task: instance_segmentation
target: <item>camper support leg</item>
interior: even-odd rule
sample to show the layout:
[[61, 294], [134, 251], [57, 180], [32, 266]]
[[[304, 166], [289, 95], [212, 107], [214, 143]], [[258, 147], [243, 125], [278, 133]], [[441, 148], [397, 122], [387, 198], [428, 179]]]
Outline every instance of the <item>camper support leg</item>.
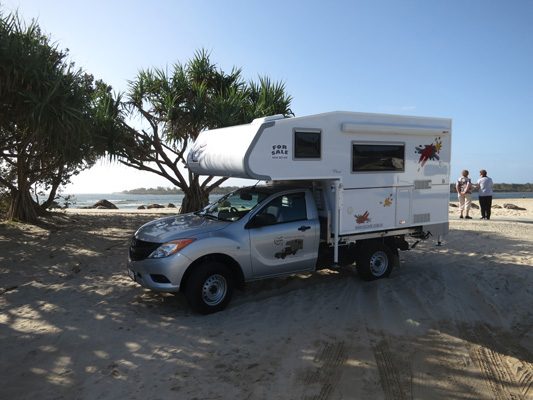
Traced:
[[335, 191], [335, 210], [334, 233], [334, 237], [335, 241], [334, 246], [334, 264], [338, 264], [339, 254], [339, 240], [340, 218], [340, 191], [341, 185], [339, 181], [335, 181], [334, 185], [335, 186], [331, 188]]

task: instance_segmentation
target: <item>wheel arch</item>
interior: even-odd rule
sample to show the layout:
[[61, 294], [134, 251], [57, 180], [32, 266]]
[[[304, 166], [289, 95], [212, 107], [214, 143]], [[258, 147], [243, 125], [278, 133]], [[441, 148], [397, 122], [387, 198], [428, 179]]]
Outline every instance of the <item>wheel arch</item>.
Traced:
[[403, 243], [401, 243], [405, 241], [403, 234], [402, 236], [390, 236], [377, 238], [373, 238], [361, 240], [355, 243], [355, 248], [356, 252], [360, 251], [366, 247], [370, 245], [377, 244], [382, 244], [388, 247], [393, 254], [393, 255], [398, 256], [398, 250], [402, 249]]
[[182, 278], [182, 283], [180, 286], [180, 291], [184, 291], [190, 276], [192, 272], [197, 266], [209, 261], [216, 261], [222, 263], [228, 267], [231, 273], [235, 280], [235, 285], [241, 289], [244, 285], [244, 275], [241, 267], [239, 263], [232, 257], [222, 253], [211, 253], [203, 256], [197, 259], [189, 265]]

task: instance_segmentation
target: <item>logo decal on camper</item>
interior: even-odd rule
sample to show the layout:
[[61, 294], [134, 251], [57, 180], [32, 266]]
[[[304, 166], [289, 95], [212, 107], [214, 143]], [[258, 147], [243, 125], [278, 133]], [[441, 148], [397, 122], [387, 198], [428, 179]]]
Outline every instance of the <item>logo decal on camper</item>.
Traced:
[[379, 203], [385, 207], [390, 207], [392, 205], [393, 201], [393, 195], [391, 194], [387, 197], [381, 202]]
[[357, 224], [361, 224], [368, 223], [372, 220], [369, 217], [369, 212], [367, 211], [366, 210], [363, 214], [359, 215], [355, 214], [355, 219]]
[[277, 145], [272, 145], [272, 148], [271, 153], [272, 159], [287, 159], [288, 157], [288, 149], [287, 145], [283, 144], [275, 144]]
[[434, 142], [428, 145], [421, 145], [416, 147], [415, 152], [421, 155], [418, 162], [419, 164], [419, 169], [425, 165], [428, 160], [440, 160], [439, 154], [442, 147], [442, 142], [440, 137], [437, 137]]

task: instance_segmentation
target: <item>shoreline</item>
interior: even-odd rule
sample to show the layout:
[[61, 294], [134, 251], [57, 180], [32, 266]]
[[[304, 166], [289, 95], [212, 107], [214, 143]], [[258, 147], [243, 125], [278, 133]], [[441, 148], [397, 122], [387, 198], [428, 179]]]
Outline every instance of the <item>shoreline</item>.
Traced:
[[[120, 209], [136, 209], [140, 206], [146, 206], [154, 204], [165, 206], [171, 203], [179, 207], [183, 200], [183, 195], [148, 195], [144, 194], [134, 195], [128, 194], [120, 195], [114, 194], [82, 194], [78, 197], [75, 197], [68, 202], [69, 208], [78, 209], [87, 207], [91, 207], [100, 200], [106, 200], [114, 204]], [[533, 193], [517, 192], [498, 192], [494, 194], [494, 200], [508, 200], [533, 198]], [[450, 193], [449, 202], [457, 201], [457, 197], [456, 193]], [[214, 201], [222, 195], [210, 195], [210, 203]], [[472, 197], [474, 202], [478, 200], [478, 196], [475, 192]], [[61, 207], [64, 207], [65, 201], [57, 201]]]
[[[507, 219], [516, 220], [523, 220], [527, 222], [533, 221], [533, 198], [493, 198], [491, 213], [491, 220], [503, 220]], [[454, 202], [449, 202], [449, 212], [450, 220], [459, 219], [459, 214], [458, 201]], [[469, 215], [474, 219], [479, 219], [481, 214], [479, 208], [471, 208]], [[511, 204], [526, 209], [524, 210], [516, 210], [503, 208], [503, 204]], [[478, 199], [473, 199], [472, 203], [479, 207]], [[491, 221], [485, 221], [489, 223]], [[452, 203], [455, 207], [451, 205]]]

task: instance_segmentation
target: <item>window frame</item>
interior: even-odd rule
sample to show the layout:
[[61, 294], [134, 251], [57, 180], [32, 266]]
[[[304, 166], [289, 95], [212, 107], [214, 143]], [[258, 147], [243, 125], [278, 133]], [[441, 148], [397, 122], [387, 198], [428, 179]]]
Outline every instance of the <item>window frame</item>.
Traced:
[[[407, 147], [405, 142], [396, 142], [392, 141], [388, 142], [376, 141], [352, 141], [350, 151], [351, 151], [350, 162], [350, 170], [352, 174], [361, 174], [392, 173], [401, 173], [405, 172], [406, 164], [406, 147]], [[358, 170], [354, 168], [354, 150], [356, 145], [367, 146], [401, 146], [403, 149], [403, 165], [402, 169], [382, 169], [362, 170]]]
[[[265, 226], [271, 226], [283, 224], [296, 222], [303, 221], [308, 221], [308, 214], [307, 210], [308, 206], [307, 201], [307, 196], [305, 191], [296, 191], [298, 192], [282, 193], [277, 195], [270, 200], [262, 207], [258, 210], [254, 217], [260, 214], [269, 207], [269, 205], [277, 199], [286, 196], [286, 197], [299, 195], [303, 196], [305, 208], [304, 213], [304, 217], [300, 219], [296, 219], [288, 221], [277, 221], [274, 223]], [[284, 202], [281, 200], [281, 204]], [[276, 218], [280, 218], [277, 215]]]
[[[322, 129], [302, 128], [293, 128], [293, 149], [292, 154], [294, 162], [295, 161], [322, 160]], [[298, 157], [296, 154], [296, 137], [298, 133], [304, 133], [319, 134], [319, 153], [318, 157]]]

